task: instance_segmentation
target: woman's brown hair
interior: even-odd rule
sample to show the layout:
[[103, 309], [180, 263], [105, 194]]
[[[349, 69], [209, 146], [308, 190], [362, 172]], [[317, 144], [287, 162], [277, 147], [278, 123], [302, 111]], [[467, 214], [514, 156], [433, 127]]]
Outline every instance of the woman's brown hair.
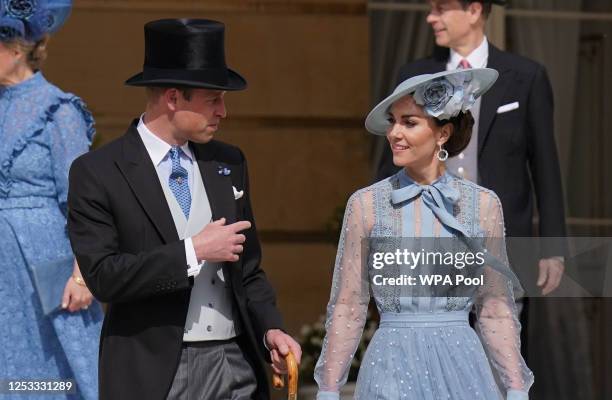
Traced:
[[25, 54], [27, 65], [34, 71], [41, 69], [43, 63], [47, 57], [47, 47], [49, 40], [49, 36], [46, 35], [36, 42], [32, 43], [20, 38], [14, 38], [4, 42], [3, 43], [8, 49], [17, 50]]
[[449, 119], [443, 120], [434, 119], [437, 126], [441, 127], [450, 123], [453, 127], [453, 131], [450, 137], [444, 145], [443, 147], [448, 151], [448, 156], [453, 157], [457, 155], [467, 147], [470, 141], [474, 124], [474, 119], [470, 111], [461, 112], [456, 116]]

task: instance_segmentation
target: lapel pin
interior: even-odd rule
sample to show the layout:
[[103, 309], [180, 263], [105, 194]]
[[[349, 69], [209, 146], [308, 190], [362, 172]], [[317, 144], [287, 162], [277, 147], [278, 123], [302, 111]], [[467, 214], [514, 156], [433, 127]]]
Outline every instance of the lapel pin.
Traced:
[[220, 165], [220, 166], [217, 167], [219, 168], [218, 173], [220, 175], [229, 176], [231, 174], [231, 170], [227, 168]]

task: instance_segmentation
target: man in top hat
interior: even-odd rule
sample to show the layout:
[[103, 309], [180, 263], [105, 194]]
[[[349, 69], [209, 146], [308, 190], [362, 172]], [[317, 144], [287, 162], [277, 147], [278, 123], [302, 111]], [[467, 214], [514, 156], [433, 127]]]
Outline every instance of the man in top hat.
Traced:
[[280, 373], [285, 367], [279, 356], [292, 351], [299, 361], [300, 346], [282, 330], [281, 316], [275, 304], [275, 294], [260, 266], [261, 252], [252, 214], [246, 161], [240, 149], [212, 139], [226, 113], [224, 98], [226, 91], [243, 90], [247, 83], [238, 73], [226, 67], [224, 52], [224, 24], [214, 21], [194, 19], [165, 19], [145, 24], [145, 59], [143, 72], [127, 80], [128, 85], [146, 87], [148, 100], [144, 114], [132, 122], [125, 135], [103, 147], [77, 159], [70, 170], [69, 231], [73, 249], [87, 284], [96, 298], [108, 304], [100, 345], [100, 399], [268, 399], [269, 395], [262, 355]]
[[[492, 3], [505, 6], [506, 0], [429, 0], [430, 10], [427, 20], [434, 32], [437, 49], [433, 57], [409, 63], [400, 70], [398, 83], [416, 75], [433, 73], [460, 68], [493, 68], [499, 72], [499, 79], [489, 92], [480, 99], [471, 110], [475, 120], [472, 137], [468, 147], [459, 155], [447, 160], [447, 166], [452, 173], [473, 181], [494, 191], [500, 198], [503, 208], [507, 236], [524, 237], [533, 236], [533, 191], [535, 195], [539, 217], [539, 235], [545, 237], [565, 237], [565, 224], [561, 178], [553, 127], [553, 94], [545, 68], [532, 60], [500, 50], [488, 42], [485, 32], [486, 19], [491, 11]], [[545, 295], [551, 292], [559, 285], [564, 269], [562, 258], [552, 249], [544, 251], [538, 265], [537, 284]], [[393, 165], [391, 151], [386, 147], [378, 169], [378, 179], [392, 175], [398, 169]]]

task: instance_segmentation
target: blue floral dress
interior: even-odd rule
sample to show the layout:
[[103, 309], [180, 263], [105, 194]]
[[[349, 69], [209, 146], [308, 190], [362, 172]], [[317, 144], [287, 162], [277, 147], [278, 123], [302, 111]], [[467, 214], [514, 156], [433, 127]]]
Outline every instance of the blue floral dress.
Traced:
[[[78, 391], [76, 395], [43, 396], [47, 398], [97, 399], [97, 360], [99, 337], [103, 315], [100, 305], [95, 302], [86, 310], [74, 313], [59, 310], [44, 316], [30, 273], [29, 266], [59, 259], [71, 255], [71, 250], [66, 229], [66, 211], [69, 167], [74, 158], [88, 150], [94, 133], [92, 116], [78, 97], [65, 93], [45, 80], [41, 73], [37, 72], [30, 78], [16, 85], [0, 88], [0, 339], [0, 379], [75, 379]], [[14, 399], [39, 398], [33, 394], [19, 394]], [[4, 399], [14, 396], [0, 395]]]

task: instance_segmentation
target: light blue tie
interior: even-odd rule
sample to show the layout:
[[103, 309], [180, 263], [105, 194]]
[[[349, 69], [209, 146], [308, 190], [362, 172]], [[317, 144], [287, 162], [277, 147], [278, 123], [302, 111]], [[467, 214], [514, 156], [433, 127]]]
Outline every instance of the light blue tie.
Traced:
[[169, 179], [169, 185], [174, 195], [186, 218], [189, 218], [191, 202], [191, 195], [188, 182], [188, 171], [180, 165], [180, 158], [182, 151], [178, 146], [174, 146], [169, 150], [169, 155], [172, 162], [172, 170]]
[[445, 204], [455, 205], [459, 199], [459, 192], [444, 181], [444, 179], [440, 179], [431, 185], [421, 185], [414, 183], [399, 189], [394, 190], [391, 194], [391, 201], [396, 205], [413, 199], [422, 195], [423, 202], [445, 226], [453, 229], [468, 237], [467, 231], [446, 208]]

